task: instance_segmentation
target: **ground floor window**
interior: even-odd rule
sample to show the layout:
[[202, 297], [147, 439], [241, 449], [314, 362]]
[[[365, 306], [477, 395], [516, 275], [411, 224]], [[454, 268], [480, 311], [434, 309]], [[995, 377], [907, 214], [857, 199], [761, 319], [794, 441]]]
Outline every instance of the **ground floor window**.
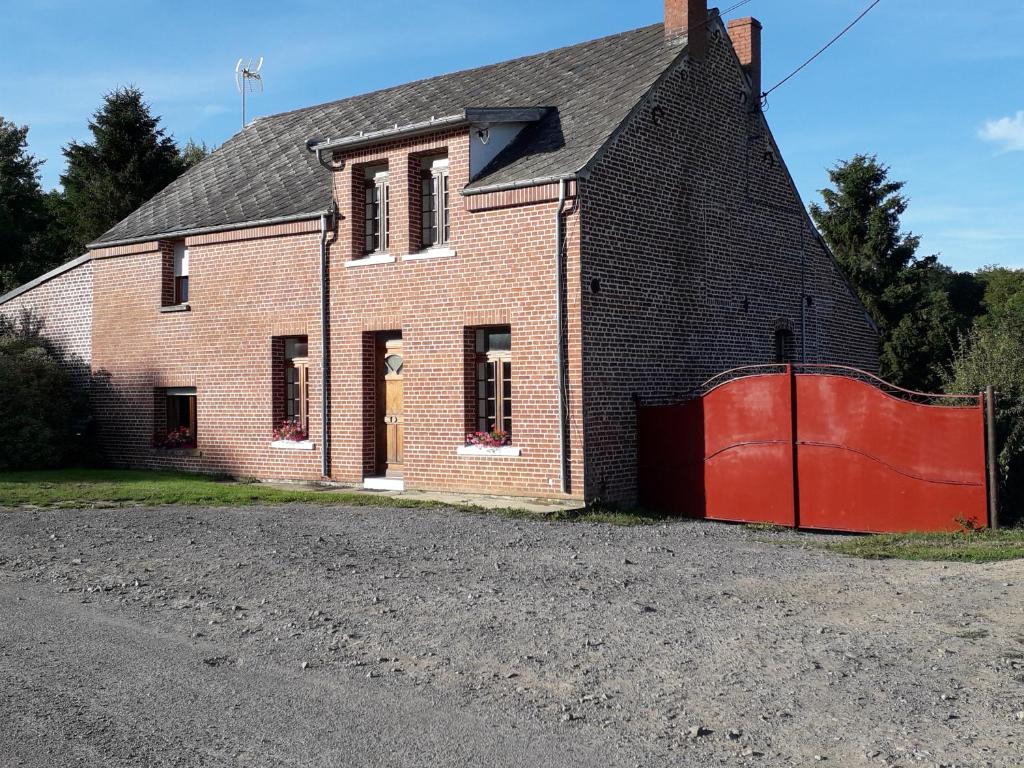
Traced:
[[303, 432], [308, 434], [309, 397], [308, 392], [309, 369], [307, 337], [293, 337], [284, 339], [284, 349], [285, 361], [284, 365], [285, 389], [284, 413], [285, 418], [297, 424]]
[[309, 425], [309, 364], [307, 336], [274, 337], [272, 345], [273, 436], [275, 440], [302, 441], [308, 439]]
[[490, 443], [501, 445], [510, 443], [513, 435], [513, 420], [511, 331], [508, 325], [475, 329], [475, 415], [477, 439], [486, 439]]
[[197, 444], [197, 396], [195, 388], [189, 387], [167, 388], [157, 390], [154, 403], [155, 429], [155, 443], [158, 447], [169, 448], [195, 448]]

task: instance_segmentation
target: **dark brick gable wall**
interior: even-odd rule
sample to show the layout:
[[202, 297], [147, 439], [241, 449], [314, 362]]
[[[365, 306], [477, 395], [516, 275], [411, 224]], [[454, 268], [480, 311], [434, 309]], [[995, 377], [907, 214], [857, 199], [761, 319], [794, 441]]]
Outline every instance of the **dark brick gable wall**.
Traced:
[[818, 240], [761, 114], [750, 110], [747, 84], [727, 36], [716, 21], [709, 30], [708, 53], [705, 62], [680, 61], [663, 79], [599, 159], [581, 189], [584, 431], [587, 497], [632, 504], [636, 498], [635, 395], [645, 402], [679, 399], [699, 383], [728, 368], [773, 361], [775, 330], [782, 328], [793, 330], [797, 355], [808, 362], [838, 362], [872, 370], [877, 369], [877, 336], [830, 254]]

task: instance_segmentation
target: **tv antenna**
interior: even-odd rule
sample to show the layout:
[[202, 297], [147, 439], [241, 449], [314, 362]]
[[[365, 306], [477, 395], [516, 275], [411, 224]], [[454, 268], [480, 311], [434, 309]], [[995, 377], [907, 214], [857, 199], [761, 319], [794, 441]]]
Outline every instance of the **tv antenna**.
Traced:
[[242, 101], [242, 129], [246, 127], [246, 91], [254, 92], [258, 89], [259, 93], [263, 93], [263, 84], [261, 72], [264, 57], [260, 57], [255, 67], [253, 67], [253, 58], [248, 59], [244, 67], [242, 58], [238, 59], [235, 69], [236, 88], [241, 95]]

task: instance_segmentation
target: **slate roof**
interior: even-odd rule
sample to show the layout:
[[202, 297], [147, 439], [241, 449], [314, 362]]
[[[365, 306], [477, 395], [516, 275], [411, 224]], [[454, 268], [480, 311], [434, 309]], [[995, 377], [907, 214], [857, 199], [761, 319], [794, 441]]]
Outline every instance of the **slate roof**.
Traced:
[[549, 107], [542, 119], [528, 127], [469, 186], [467, 190], [571, 174], [583, 168], [680, 52], [685, 41], [665, 43], [662, 24], [655, 25], [544, 53], [423, 80], [333, 102], [258, 119], [99, 238], [93, 246], [286, 218], [318, 215], [327, 209], [330, 197], [330, 174], [305, 147], [307, 140], [337, 138], [457, 113], [469, 107]]

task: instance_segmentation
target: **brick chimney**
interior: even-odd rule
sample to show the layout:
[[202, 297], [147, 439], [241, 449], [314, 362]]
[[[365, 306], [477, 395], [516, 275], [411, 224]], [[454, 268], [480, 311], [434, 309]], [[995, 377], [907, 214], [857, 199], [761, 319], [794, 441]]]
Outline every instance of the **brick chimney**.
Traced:
[[727, 27], [729, 36], [744, 71], [750, 80], [753, 96], [756, 102], [759, 98], [762, 91], [761, 74], [762, 69], [761, 60], [761, 40], [762, 24], [754, 18], [748, 17], [729, 21]]
[[688, 38], [687, 44], [691, 59], [702, 60], [706, 54], [707, 44], [707, 0], [664, 0], [665, 10], [665, 20], [664, 27], [666, 39], [672, 39], [685, 34]]

